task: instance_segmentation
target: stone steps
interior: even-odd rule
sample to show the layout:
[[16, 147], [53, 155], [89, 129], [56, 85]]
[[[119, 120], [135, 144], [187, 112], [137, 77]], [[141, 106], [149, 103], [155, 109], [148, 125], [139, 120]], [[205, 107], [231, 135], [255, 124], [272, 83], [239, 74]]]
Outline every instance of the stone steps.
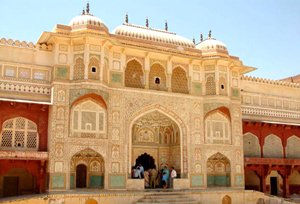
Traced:
[[135, 204], [150, 204], [154, 203], [165, 204], [198, 204], [198, 202], [188, 197], [183, 194], [175, 194], [159, 193], [157, 194], [144, 196], [144, 198], [139, 200], [140, 201], [135, 202]]

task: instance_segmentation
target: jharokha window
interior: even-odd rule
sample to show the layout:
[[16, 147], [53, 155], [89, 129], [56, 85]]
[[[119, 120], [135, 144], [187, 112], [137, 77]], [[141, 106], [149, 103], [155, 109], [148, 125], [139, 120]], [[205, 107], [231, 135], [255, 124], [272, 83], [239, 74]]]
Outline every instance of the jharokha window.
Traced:
[[106, 138], [106, 112], [105, 108], [101, 106], [101, 105], [91, 100], [87, 100], [80, 103], [73, 107], [71, 113], [71, 137], [94, 138]]
[[228, 118], [223, 114], [218, 111], [216, 111], [207, 116], [205, 120], [205, 142], [209, 144], [231, 144], [231, 143], [230, 122]]
[[38, 137], [37, 126], [34, 122], [22, 117], [18, 117], [16, 118], [10, 119], [5, 121], [2, 126], [1, 138], [0, 139], [1, 143], [0, 150], [23, 150], [21, 151], [27, 150], [29, 151], [38, 150]]

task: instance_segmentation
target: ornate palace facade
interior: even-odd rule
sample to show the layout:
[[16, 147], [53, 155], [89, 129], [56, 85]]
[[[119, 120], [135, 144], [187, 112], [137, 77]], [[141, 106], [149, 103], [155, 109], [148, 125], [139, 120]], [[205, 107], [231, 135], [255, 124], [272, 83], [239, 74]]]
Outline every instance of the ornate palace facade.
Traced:
[[129, 24], [127, 20], [110, 33], [104, 22], [89, 13], [88, 9], [81, 15], [76, 17], [67, 25], [57, 24], [52, 32], [43, 32], [36, 44], [4, 39], [0, 40], [0, 191], [1, 197], [39, 192], [64, 190], [80, 188], [124, 189], [133, 190], [143, 189], [143, 183], [131, 179], [131, 167], [140, 161], [146, 169], [154, 165], [160, 169], [165, 166], [174, 166], [180, 177], [174, 181], [174, 189], [204, 189], [212, 187], [219, 187], [241, 189], [247, 188], [289, 196], [290, 192], [298, 193], [300, 189], [300, 138], [300, 84], [269, 80], [244, 75], [256, 69], [245, 65], [237, 56], [231, 56], [223, 43], [210, 36], [197, 44], [166, 29], [160, 30]]

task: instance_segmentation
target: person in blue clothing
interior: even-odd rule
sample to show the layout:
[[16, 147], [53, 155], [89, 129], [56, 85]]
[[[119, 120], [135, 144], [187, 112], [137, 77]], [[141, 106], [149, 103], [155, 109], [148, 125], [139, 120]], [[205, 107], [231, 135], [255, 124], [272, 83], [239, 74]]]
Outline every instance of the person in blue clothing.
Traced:
[[169, 182], [169, 174], [170, 174], [167, 168], [167, 166], [165, 166], [163, 172], [164, 173], [166, 173], [166, 180], [168, 184]]
[[165, 190], [167, 186], [167, 181], [166, 172], [163, 172], [162, 180], [163, 190]]

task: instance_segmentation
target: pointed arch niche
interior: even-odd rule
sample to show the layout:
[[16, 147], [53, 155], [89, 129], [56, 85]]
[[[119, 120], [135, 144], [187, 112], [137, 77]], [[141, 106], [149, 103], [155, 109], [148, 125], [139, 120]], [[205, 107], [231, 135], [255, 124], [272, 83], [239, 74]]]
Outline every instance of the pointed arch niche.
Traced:
[[217, 110], [210, 112], [205, 118], [205, 143], [208, 144], [230, 144], [232, 143], [231, 139], [230, 120], [227, 115], [222, 112], [218, 110]]
[[95, 94], [96, 96], [91, 95], [91, 97], [87, 96], [87, 97], [83, 96], [82, 99], [77, 100], [73, 103], [71, 107], [70, 122], [70, 137], [85, 138], [107, 138], [107, 117], [106, 104], [104, 103], [102, 98], [98, 98], [102, 96], [99, 96]]
[[73, 188], [104, 188], [104, 181], [105, 165], [103, 157], [97, 152], [89, 148], [82, 150], [73, 155], [71, 159], [70, 166], [70, 187]]
[[131, 127], [131, 134], [132, 141], [131, 145], [132, 149], [132, 153], [131, 166], [135, 166], [138, 159], [138, 162], [147, 164], [145, 169], [145, 171], [147, 167], [151, 168], [153, 164], [149, 161], [140, 161], [145, 157], [141, 157], [141, 155], [151, 155], [151, 158], [154, 160], [156, 168], [161, 169], [165, 166], [170, 170], [172, 165], [178, 173], [179, 175], [182, 170], [181, 163], [181, 152], [180, 131], [179, 127], [176, 122], [169, 117], [163, 113], [159, 111], [152, 111], [137, 118], [134, 122]]
[[215, 154], [208, 158], [207, 163], [207, 186], [210, 187], [229, 187], [230, 185], [230, 169], [231, 169], [230, 165], [230, 161], [227, 157], [222, 154], [218, 152], [218, 153]]

